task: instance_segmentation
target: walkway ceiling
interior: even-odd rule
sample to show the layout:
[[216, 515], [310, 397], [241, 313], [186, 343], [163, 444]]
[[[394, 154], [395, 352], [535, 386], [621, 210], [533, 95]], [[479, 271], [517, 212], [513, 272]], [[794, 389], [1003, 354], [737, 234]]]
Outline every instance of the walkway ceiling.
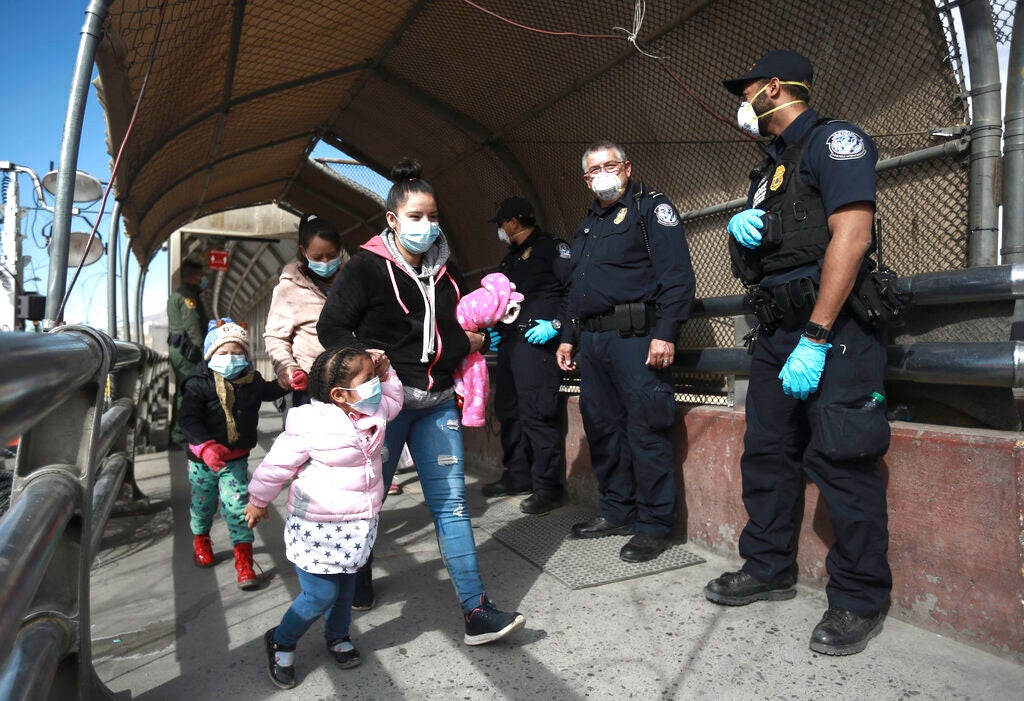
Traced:
[[[381, 172], [405, 155], [419, 159], [439, 196], [443, 223], [464, 271], [482, 271], [498, 262], [503, 251], [488, 220], [502, 198], [518, 193], [532, 199], [547, 229], [569, 236], [589, 201], [581, 179], [580, 154], [587, 144], [604, 137], [623, 142], [638, 174], [666, 192], [682, 210], [698, 209], [742, 195], [759, 147], [739, 134], [732, 124], [737, 104], [719, 81], [743, 72], [765, 50], [784, 46], [805, 53], [816, 62], [815, 103], [819, 111], [855, 120], [878, 138], [883, 158], [932, 145], [931, 128], [963, 122], [964, 110], [938, 13], [930, 0], [896, 3], [885, 0], [764, 0], [758, 3], [703, 0], [649, 0], [637, 38], [660, 59], [641, 54], [617, 28], [634, 27], [634, 0], [362, 0], [358, 2], [250, 0], [188, 2], [168, 1], [146, 91], [115, 182], [135, 256], [144, 263], [177, 228], [208, 213], [270, 201], [299, 212], [317, 211], [345, 229], [370, 219], [352, 232], [355, 244], [379, 227], [379, 212], [312, 164], [307, 155], [321, 138]], [[112, 5], [97, 62], [112, 154], [125, 136], [154, 45], [161, 0], [119, 0]], [[686, 227], [702, 295], [734, 293], [721, 244], [721, 222]], [[934, 216], [953, 220], [936, 202]], [[949, 194], [933, 185], [937, 200]]]

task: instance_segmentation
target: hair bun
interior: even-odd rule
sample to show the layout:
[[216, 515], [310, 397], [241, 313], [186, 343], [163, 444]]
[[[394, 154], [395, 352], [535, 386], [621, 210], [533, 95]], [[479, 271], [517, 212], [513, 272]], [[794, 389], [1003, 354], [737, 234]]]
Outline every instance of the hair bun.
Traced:
[[403, 158], [391, 168], [391, 179], [396, 182], [420, 177], [422, 173], [422, 166], [420, 162], [407, 158]]

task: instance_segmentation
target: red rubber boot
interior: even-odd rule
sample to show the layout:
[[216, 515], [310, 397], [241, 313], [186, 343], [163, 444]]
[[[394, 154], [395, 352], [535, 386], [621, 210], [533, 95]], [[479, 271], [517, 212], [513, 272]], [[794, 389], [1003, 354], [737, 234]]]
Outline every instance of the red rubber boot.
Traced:
[[193, 544], [194, 550], [194, 561], [197, 567], [210, 567], [214, 564], [214, 560], [212, 548], [212, 542], [209, 534], [201, 534], [199, 535], [194, 535], [194, 540]]
[[256, 588], [260, 585], [260, 580], [253, 570], [253, 566], [252, 543], [236, 543], [234, 547], [235, 568], [237, 573], [237, 584], [240, 589], [247, 590], [251, 590]]

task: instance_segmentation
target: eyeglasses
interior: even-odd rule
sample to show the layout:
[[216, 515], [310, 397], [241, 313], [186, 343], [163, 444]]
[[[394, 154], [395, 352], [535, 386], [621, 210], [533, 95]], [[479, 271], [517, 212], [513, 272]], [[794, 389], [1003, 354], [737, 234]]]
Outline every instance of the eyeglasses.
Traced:
[[622, 165], [624, 165], [625, 161], [610, 161], [601, 165], [595, 166], [585, 172], [585, 176], [590, 177], [596, 176], [599, 172], [612, 173], [617, 172]]

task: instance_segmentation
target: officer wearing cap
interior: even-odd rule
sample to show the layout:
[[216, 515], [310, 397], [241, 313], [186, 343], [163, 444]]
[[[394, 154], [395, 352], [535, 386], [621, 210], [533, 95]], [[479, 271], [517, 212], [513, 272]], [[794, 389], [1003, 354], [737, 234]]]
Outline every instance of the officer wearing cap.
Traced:
[[501, 427], [504, 473], [498, 481], [484, 486], [482, 492], [487, 497], [531, 493], [519, 507], [526, 514], [544, 514], [562, 505], [562, 441], [559, 418], [558, 391], [562, 375], [554, 356], [560, 331], [567, 324], [566, 295], [569, 275], [570, 251], [568, 244], [541, 231], [537, 226], [533, 206], [520, 196], [501, 201], [496, 216], [489, 221], [498, 225], [498, 238], [510, 248], [497, 270], [508, 277], [525, 298], [518, 318], [513, 324], [498, 326], [502, 339], [499, 347], [494, 405]]
[[687, 243], [676, 209], [666, 196], [632, 177], [632, 165], [620, 144], [603, 140], [589, 147], [582, 156], [583, 178], [596, 198], [573, 236], [571, 252], [572, 269], [568, 308], [577, 328], [564, 329], [557, 355], [562, 370], [579, 370], [581, 381], [580, 407], [600, 494], [599, 513], [594, 519], [572, 526], [576, 538], [592, 538], [618, 534], [635, 534], [620, 551], [620, 558], [630, 563], [655, 559], [665, 548], [675, 520], [675, 462], [670, 434], [676, 415], [670, 369], [681, 324], [688, 320], [696, 286]]
[[744, 567], [708, 582], [704, 593], [709, 600], [723, 605], [744, 605], [759, 600], [783, 600], [795, 597], [795, 532], [799, 525], [804, 472], [817, 484], [827, 506], [836, 540], [826, 560], [828, 609], [811, 634], [811, 650], [840, 656], [860, 652], [879, 629], [891, 588], [885, 483], [875, 463], [890, 442], [882, 390], [886, 360], [885, 330], [861, 324], [842, 309], [872, 250], [877, 151], [870, 137], [851, 123], [821, 118], [808, 104], [813, 75], [809, 60], [791, 51], [770, 51], [742, 76], [723, 82], [727, 89], [744, 100], [738, 114], [739, 125], [753, 135], [771, 136], [766, 158], [751, 175], [747, 209], [734, 216], [728, 226], [734, 270], [748, 288], [758, 321], [746, 405], [745, 451], [741, 459], [743, 499], [750, 518], [738, 541]]
[[[178, 387], [202, 357], [202, 351], [208, 320], [200, 295], [206, 284], [203, 264], [192, 260], [185, 260], [181, 266], [181, 284], [167, 301], [169, 361]], [[169, 441], [172, 446], [182, 447], [185, 440], [178, 421], [181, 402], [181, 393], [176, 391], [173, 403]]]

